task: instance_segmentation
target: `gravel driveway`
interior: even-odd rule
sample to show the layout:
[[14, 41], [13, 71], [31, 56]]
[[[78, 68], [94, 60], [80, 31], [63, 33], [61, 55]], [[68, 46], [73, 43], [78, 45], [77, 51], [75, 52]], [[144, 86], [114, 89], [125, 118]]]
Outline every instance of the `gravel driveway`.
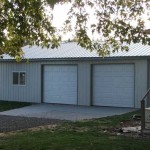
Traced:
[[0, 133], [5, 132], [7, 132], [19, 130], [26, 129], [39, 126], [43, 125], [56, 124], [63, 122], [62, 120], [50, 119], [38, 118], [30, 117], [26, 117], [10, 116], [0, 115]]

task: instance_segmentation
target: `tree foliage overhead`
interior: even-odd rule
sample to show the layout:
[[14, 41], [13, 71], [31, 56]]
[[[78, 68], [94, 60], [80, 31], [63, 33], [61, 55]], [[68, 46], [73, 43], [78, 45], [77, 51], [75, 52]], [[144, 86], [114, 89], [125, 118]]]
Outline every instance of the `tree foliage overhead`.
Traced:
[[47, 2], [43, 0], [0, 0], [0, 54], [7, 54], [11, 56], [20, 57], [23, 55], [21, 48], [23, 47], [26, 42], [32, 45], [36, 44], [36, 45], [56, 47], [58, 46], [61, 39], [57, 35], [55, 27], [52, 26], [51, 19], [52, 19], [50, 15], [48, 16], [46, 13], [45, 5], [46, 7], [47, 3]]
[[[94, 1], [88, 0], [74, 0], [72, 6], [71, 10], [70, 10], [68, 19], [66, 22], [66, 26], [67, 26], [71, 25], [72, 19], [76, 18], [76, 23], [74, 29], [75, 27], [76, 38], [79, 44], [84, 47], [91, 50], [97, 50], [99, 54], [99, 55], [104, 56], [108, 54], [109, 55], [111, 50], [113, 50], [113, 52], [120, 50], [128, 50], [128, 47], [124, 45], [126, 44], [124, 43], [130, 44], [131, 42], [136, 43], [149, 44], [150, 46], [150, 39], [149, 35], [145, 31], [145, 24], [146, 24], [144, 16], [148, 16], [150, 20], [150, 1], [148, 0], [92, 0]], [[89, 35], [89, 30], [94, 34], [96, 33], [98, 36], [97, 41], [92, 41]], [[88, 20], [92, 20], [91, 17], [95, 17], [95, 22], [91, 24]], [[89, 10], [93, 10], [93, 15], [91, 15]], [[102, 41], [104, 42], [99, 42]]]
[[[52, 24], [52, 16], [46, 13], [46, 7], [49, 5], [52, 9], [58, 3], [64, 4], [65, 3], [71, 3], [72, 6], [68, 14], [68, 18], [64, 24], [64, 28], [65, 32], [75, 31], [75, 38], [79, 45], [86, 48], [86, 49], [95, 50], [102, 56], [109, 54], [111, 49], [114, 51], [123, 50], [128, 50], [128, 47], [123, 44], [125, 43], [130, 44], [131, 42], [136, 43], [142, 42], [142, 44], [146, 44], [150, 45], [150, 38], [146, 31], [145, 24], [145, 20], [144, 15], [150, 18], [150, 4], [149, 0], [91, 0], [26, 0], [0, 0], [0, 55], [4, 54], [8, 54], [12, 56], [18, 57], [22, 56], [21, 48], [27, 41], [31, 45], [37, 45], [49, 47], [50, 46], [53, 48], [59, 46], [61, 39], [57, 32], [57, 30]], [[90, 17], [95, 17], [95, 22], [90, 22]], [[91, 35], [97, 35], [97, 39], [92, 40]], [[74, 26], [72, 22], [76, 21]], [[104, 42], [100, 42], [101, 39]], [[91, 16], [91, 11], [93, 13]]]

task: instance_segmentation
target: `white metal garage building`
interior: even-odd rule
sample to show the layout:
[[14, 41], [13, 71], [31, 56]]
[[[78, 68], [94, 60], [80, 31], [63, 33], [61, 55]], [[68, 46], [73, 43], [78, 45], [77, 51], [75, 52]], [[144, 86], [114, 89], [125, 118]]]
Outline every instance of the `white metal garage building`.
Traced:
[[90, 52], [84, 49], [72, 42], [73, 43], [64, 43], [57, 49], [48, 49], [35, 46], [31, 47], [25, 46], [23, 49], [25, 53], [25, 58], [29, 58], [29, 63], [27, 63], [25, 59], [18, 63], [13, 59], [8, 56], [4, 56], [4, 59], [0, 59], [0, 100], [17, 101], [40, 103], [48, 103], [71, 104], [75, 105], [98, 106], [128, 107], [139, 108], [141, 99], [149, 87], [150, 56], [150, 46], [144, 46], [140, 44], [131, 44], [129, 48], [129, 52], [112, 53], [109, 57], [100, 58], [96, 52]]

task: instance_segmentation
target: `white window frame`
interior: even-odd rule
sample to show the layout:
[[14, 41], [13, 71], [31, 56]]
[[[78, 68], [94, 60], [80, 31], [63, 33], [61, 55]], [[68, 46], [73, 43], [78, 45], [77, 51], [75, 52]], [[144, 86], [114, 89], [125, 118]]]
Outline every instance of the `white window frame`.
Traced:
[[[12, 85], [15, 86], [26, 86], [26, 71], [13, 71], [12, 74]], [[14, 73], [18, 73], [19, 74], [18, 83], [19, 84], [14, 84], [13, 81], [13, 75]], [[20, 73], [25, 73], [25, 84], [20, 84]]]

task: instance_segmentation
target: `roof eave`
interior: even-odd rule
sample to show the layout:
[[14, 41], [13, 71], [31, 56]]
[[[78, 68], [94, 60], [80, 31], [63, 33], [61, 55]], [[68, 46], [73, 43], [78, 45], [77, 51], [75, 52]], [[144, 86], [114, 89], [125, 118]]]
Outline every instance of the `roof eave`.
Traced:
[[[122, 56], [118, 57], [103, 57], [105, 58], [99, 57], [87, 57], [71, 58], [38, 58], [22, 59], [21, 63], [22, 62], [27, 62], [29, 59], [29, 62], [33, 62], [48, 61], [55, 61], [53, 60], [58, 61], [85, 61], [98, 60], [96, 61], [105, 60], [129, 60], [133, 59], [135, 60], [139, 59], [137, 60], [142, 59], [150, 59], [150, 56], [125, 56], [121, 57]], [[0, 62], [14, 62], [17, 60], [13, 59], [0, 59]]]

